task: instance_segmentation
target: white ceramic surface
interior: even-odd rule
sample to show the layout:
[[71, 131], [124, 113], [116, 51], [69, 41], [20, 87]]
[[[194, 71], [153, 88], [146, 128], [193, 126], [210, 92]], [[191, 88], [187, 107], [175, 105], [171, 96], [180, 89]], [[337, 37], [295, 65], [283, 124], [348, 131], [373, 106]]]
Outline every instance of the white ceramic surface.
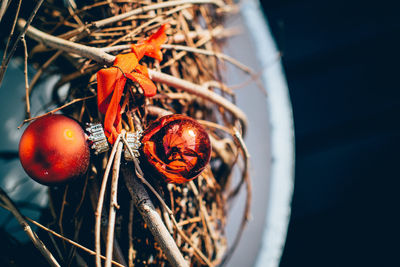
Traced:
[[[238, 59], [261, 74], [261, 79], [264, 87], [267, 91], [267, 97], [253, 84], [237, 91], [238, 104], [245, 112], [249, 119], [249, 127], [246, 141], [251, 157], [251, 176], [253, 185], [252, 212], [252, 219], [244, 233], [243, 238], [236, 252], [227, 266], [278, 267], [285, 241], [290, 213], [290, 207], [293, 190], [294, 174], [294, 136], [292, 110], [287, 86], [278, 52], [258, 1], [253, 0], [241, 1], [240, 17], [232, 20], [228, 24], [244, 26], [244, 34], [230, 40], [227, 49], [227, 53]], [[233, 211], [228, 229], [231, 235], [238, 223], [233, 218], [238, 218], [241, 211], [240, 203], [244, 201], [243, 196]], [[246, 76], [236, 69], [230, 69], [228, 80], [230, 84], [237, 84], [244, 80]]]

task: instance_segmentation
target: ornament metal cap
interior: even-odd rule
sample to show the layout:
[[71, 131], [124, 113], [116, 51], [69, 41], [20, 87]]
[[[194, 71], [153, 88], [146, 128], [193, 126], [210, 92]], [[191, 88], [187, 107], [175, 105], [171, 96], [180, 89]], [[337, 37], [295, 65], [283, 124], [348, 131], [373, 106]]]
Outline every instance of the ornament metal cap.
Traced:
[[[136, 158], [138, 158], [140, 155], [139, 149], [142, 144], [140, 140], [142, 136], [143, 131], [141, 130], [140, 130], [136, 132], [130, 132], [126, 133], [126, 140], [133, 153]], [[133, 161], [133, 158], [128, 148], [125, 147], [124, 154], [124, 156], [125, 160], [129, 161]]]
[[91, 148], [95, 150], [95, 152], [94, 152], [96, 155], [105, 152], [109, 150], [109, 145], [102, 126], [100, 123], [87, 123], [86, 126], [86, 131], [89, 133], [88, 138], [92, 143]]

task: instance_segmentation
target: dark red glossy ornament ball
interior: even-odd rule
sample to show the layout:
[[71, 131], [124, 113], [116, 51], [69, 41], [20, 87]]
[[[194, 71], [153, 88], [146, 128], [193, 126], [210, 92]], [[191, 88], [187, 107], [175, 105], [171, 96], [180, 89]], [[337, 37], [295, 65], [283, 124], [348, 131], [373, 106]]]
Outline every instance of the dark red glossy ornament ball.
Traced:
[[42, 184], [51, 185], [62, 183], [79, 176], [83, 175], [87, 170], [89, 165], [90, 155], [89, 149], [84, 132], [79, 124], [72, 119], [62, 115], [48, 115], [34, 121], [27, 127], [22, 136], [19, 145], [19, 158], [24, 169], [31, 178]]
[[162, 117], [153, 122], [149, 128], [144, 131], [142, 139], [143, 149], [144, 156], [148, 162], [167, 182], [180, 183], [187, 182], [197, 177], [204, 169], [209, 162], [211, 154], [211, 145], [209, 137], [206, 131], [196, 120], [184, 115], [175, 114]]

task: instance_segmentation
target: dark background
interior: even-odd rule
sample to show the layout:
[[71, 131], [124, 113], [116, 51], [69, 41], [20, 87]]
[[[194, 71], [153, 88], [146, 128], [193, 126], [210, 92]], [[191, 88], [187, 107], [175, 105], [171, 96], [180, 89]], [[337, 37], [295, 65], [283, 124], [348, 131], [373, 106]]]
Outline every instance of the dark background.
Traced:
[[400, 266], [399, 220], [397, 215], [400, 211], [399, 205], [400, 173], [399, 167], [400, 135], [400, 6], [396, 2], [378, 1], [371, 3], [365, 1], [271, 0], [261, 2], [279, 48], [283, 53], [283, 62], [293, 106], [296, 140], [296, 154], [295, 187], [292, 205], [292, 212], [286, 244], [280, 267], [303, 266], [311, 267], [348, 266]]

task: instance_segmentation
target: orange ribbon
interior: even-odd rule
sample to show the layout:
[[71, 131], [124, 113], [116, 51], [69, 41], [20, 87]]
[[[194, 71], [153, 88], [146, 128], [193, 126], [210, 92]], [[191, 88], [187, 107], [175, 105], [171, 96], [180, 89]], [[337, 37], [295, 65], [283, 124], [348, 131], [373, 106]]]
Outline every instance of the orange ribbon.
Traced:
[[142, 89], [145, 97], [151, 97], [156, 94], [157, 88], [150, 79], [148, 74], [147, 67], [139, 64], [139, 62], [145, 55], [161, 61], [163, 56], [160, 48], [167, 38], [165, 32], [167, 25], [163, 24], [158, 31], [140, 43], [131, 46], [131, 53], [117, 55], [112, 67], [103, 69], [97, 72], [97, 92], [98, 108], [101, 113], [105, 114], [104, 125], [104, 130], [109, 142], [113, 144], [122, 129], [121, 118], [121, 100], [123, 92], [127, 79], [137, 82]]

